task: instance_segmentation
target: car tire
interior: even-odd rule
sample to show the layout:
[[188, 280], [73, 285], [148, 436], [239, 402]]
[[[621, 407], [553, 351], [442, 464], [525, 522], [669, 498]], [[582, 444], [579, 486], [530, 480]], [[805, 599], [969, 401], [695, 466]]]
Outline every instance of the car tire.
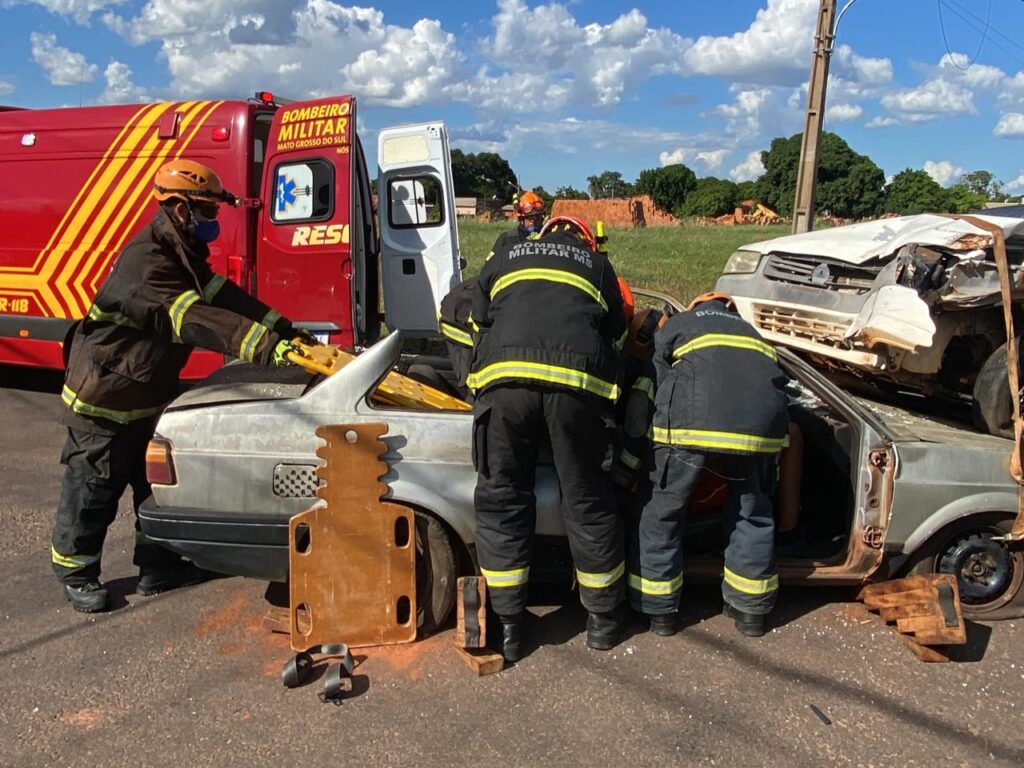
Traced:
[[[979, 371], [975, 381], [973, 392], [973, 420], [976, 427], [980, 430], [999, 437], [1014, 438], [1013, 407], [1007, 373], [1007, 347], [1005, 342], [989, 356]], [[1021, 338], [1017, 337], [1018, 357], [1021, 358]]]
[[1015, 517], [1008, 513], [992, 513], [972, 516], [948, 526], [933, 536], [914, 554], [902, 575], [927, 575], [935, 573], [951, 573], [957, 577], [963, 617], [976, 621], [989, 621], [1024, 617], [1024, 551], [1018, 546], [1011, 548], [993, 538], [1010, 532]]
[[416, 574], [417, 602], [417, 625], [419, 636], [424, 637], [436, 632], [448, 619], [454, 606], [456, 594], [457, 561], [451, 540], [444, 525], [436, 518], [417, 510], [415, 515], [417, 559]]

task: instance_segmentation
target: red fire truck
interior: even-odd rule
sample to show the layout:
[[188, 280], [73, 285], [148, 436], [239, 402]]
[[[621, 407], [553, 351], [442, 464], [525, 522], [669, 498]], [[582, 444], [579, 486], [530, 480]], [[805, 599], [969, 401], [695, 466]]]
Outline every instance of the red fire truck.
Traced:
[[[121, 248], [156, 211], [151, 179], [159, 165], [182, 156], [214, 167], [228, 189], [245, 200], [240, 208], [221, 210], [221, 237], [211, 245], [211, 267], [325, 340], [347, 347], [371, 344], [381, 333], [381, 323], [419, 336], [435, 334], [439, 301], [461, 276], [447, 133], [440, 122], [381, 130], [378, 141], [378, 185], [381, 209], [375, 213], [365, 155], [356, 131], [356, 98], [342, 95], [288, 104], [265, 92], [250, 100], [165, 102], [152, 104], [39, 110], [0, 107], [0, 363], [60, 368], [62, 343], [73, 321], [83, 316]], [[197, 351], [185, 375], [199, 376], [224, 363], [222, 356]]]

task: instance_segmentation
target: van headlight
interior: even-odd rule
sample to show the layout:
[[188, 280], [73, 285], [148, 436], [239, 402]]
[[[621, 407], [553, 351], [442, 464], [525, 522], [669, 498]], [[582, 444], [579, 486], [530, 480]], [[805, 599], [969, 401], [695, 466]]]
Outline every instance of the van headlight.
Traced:
[[752, 273], [757, 270], [761, 257], [760, 252], [752, 251], [738, 250], [732, 254], [726, 263], [722, 274], [748, 273]]

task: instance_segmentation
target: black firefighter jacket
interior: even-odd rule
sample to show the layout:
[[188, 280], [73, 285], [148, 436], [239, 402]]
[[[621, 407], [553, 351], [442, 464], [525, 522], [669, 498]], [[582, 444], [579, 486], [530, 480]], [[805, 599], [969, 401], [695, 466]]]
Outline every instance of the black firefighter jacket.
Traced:
[[278, 341], [291, 335], [291, 323], [220, 275], [215, 274], [208, 265], [209, 250], [204, 244], [186, 244], [165, 211], [160, 210], [151, 222], [122, 251], [96, 295], [88, 313], [74, 333], [61, 399], [77, 415], [125, 424], [157, 413], [176, 395], [179, 374], [194, 347], [200, 347], [251, 362], [267, 364]]
[[531, 383], [586, 392], [613, 402], [618, 398], [621, 358], [617, 349], [625, 341], [626, 325], [617, 278], [605, 255], [590, 250], [572, 235], [554, 231], [541, 239], [530, 239], [498, 250], [483, 266], [473, 298], [471, 321], [477, 330], [472, 370], [467, 383], [478, 395], [492, 385], [512, 382]]
[[784, 392], [787, 377], [777, 363], [775, 349], [763, 340], [753, 327], [717, 300], [699, 304], [694, 310], [673, 315], [655, 335], [654, 363], [657, 382], [653, 428], [653, 442], [704, 451], [748, 454], [780, 452], [788, 432], [787, 399]]

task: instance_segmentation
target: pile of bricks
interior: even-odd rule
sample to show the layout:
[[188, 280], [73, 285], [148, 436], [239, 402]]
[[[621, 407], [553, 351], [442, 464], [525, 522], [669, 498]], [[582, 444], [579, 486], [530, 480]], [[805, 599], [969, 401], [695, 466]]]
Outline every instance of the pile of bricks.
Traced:
[[680, 226], [681, 222], [673, 216], [658, 209], [649, 196], [638, 196], [630, 198], [599, 200], [579, 200], [557, 199], [552, 204], [551, 216], [572, 216], [592, 224], [600, 219], [609, 227]]

